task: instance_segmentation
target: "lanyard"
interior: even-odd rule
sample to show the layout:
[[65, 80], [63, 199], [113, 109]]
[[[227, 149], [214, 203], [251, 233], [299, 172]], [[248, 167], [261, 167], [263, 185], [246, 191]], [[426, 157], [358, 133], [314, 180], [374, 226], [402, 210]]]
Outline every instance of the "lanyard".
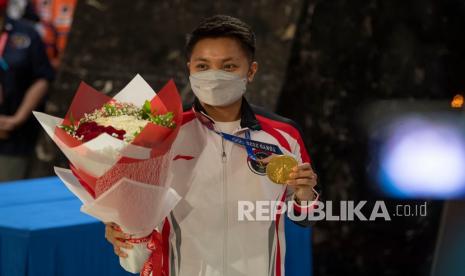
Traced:
[[9, 35], [8, 32], [5, 31], [1, 34], [0, 39], [0, 67], [5, 71], [6, 71], [10, 68], [9, 67], [6, 61], [3, 56], [5, 51], [5, 50]]
[[252, 150], [255, 149], [270, 152], [275, 154], [282, 155], [283, 153], [279, 147], [275, 145], [250, 139], [250, 132], [248, 129], [245, 133], [245, 138], [244, 138], [226, 133], [217, 131], [213, 129], [210, 129], [225, 139], [236, 144], [243, 146], [246, 148], [248, 156], [255, 161], [259, 161]]

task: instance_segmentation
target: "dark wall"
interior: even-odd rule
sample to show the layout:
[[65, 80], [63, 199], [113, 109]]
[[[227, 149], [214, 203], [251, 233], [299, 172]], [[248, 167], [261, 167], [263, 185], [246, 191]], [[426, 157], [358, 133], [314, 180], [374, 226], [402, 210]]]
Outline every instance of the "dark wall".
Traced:
[[[361, 126], [361, 112], [366, 104], [383, 99], [414, 100], [449, 100], [460, 91], [465, 91], [465, 80], [463, 73], [465, 62], [465, 2], [452, 0], [446, 1], [374, 1], [333, 0], [329, 1], [306, 1], [299, 24], [287, 72], [285, 84], [277, 108], [278, 112], [297, 121], [304, 129], [306, 141], [323, 190], [324, 200], [368, 200], [387, 199], [373, 192], [374, 183], [367, 180], [366, 173], [369, 165], [366, 136]], [[428, 201], [428, 217], [395, 218], [390, 222], [320, 222], [315, 227], [314, 246], [316, 275], [427, 275], [432, 261], [442, 202]], [[388, 210], [397, 204], [413, 204], [424, 201], [388, 200]]]
[[273, 0], [255, 1], [215, 1], [211, 3], [182, 0], [178, 1], [136, 1], [114, 0], [110, 1], [79, 1], [68, 46], [60, 72], [57, 88], [60, 92], [55, 94], [53, 99], [69, 98], [79, 81], [83, 80], [111, 94], [120, 90], [136, 73], [140, 73], [156, 90], [173, 77], [185, 98], [192, 96], [187, 80], [186, 62], [183, 51], [186, 35], [205, 17], [220, 13], [241, 17], [256, 30], [259, 50], [257, 57], [261, 64], [260, 73], [251, 87], [248, 95], [253, 101], [260, 102], [267, 107], [274, 108], [280, 91], [289, 56], [297, 20], [302, 4], [302, 0], [282, 1]]

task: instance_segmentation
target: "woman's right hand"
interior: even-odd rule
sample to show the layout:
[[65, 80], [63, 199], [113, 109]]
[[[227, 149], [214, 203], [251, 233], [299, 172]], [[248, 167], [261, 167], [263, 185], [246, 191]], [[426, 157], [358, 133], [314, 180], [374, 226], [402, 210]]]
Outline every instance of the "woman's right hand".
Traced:
[[120, 257], [125, 258], [127, 257], [127, 255], [121, 248], [131, 249], [134, 247], [130, 243], [126, 242], [126, 240], [131, 238], [129, 234], [122, 232], [120, 228], [117, 224], [113, 223], [105, 223], [106, 227], [105, 228], [105, 238], [113, 245], [114, 249], [114, 253]]

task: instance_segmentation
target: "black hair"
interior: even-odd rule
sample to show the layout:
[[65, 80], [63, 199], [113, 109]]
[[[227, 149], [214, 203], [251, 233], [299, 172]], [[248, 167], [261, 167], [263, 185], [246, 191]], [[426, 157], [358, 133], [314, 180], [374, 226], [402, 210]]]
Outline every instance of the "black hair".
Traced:
[[193, 49], [197, 42], [205, 38], [210, 38], [229, 37], [237, 40], [238, 41], [250, 60], [253, 61], [255, 57], [255, 34], [249, 25], [237, 18], [226, 15], [215, 15], [202, 20], [200, 23], [188, 36], [185, 48], [185, 52], [187, 60], [190, 60]]

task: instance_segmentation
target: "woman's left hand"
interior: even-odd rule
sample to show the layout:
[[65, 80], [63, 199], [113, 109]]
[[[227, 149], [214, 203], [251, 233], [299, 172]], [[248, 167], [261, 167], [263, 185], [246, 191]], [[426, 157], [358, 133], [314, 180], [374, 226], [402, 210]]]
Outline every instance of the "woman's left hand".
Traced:
[[305, 201], [311, 201], [315, 200], [315, 194], [313, 189], [317, 184], [317, 174], [313, 170], [309, 163], [303, 163], [293, 168], [293, 172], [289, 174], [290, 179], [285, 183], [295, 190], [295, 195], [298, 203]]

